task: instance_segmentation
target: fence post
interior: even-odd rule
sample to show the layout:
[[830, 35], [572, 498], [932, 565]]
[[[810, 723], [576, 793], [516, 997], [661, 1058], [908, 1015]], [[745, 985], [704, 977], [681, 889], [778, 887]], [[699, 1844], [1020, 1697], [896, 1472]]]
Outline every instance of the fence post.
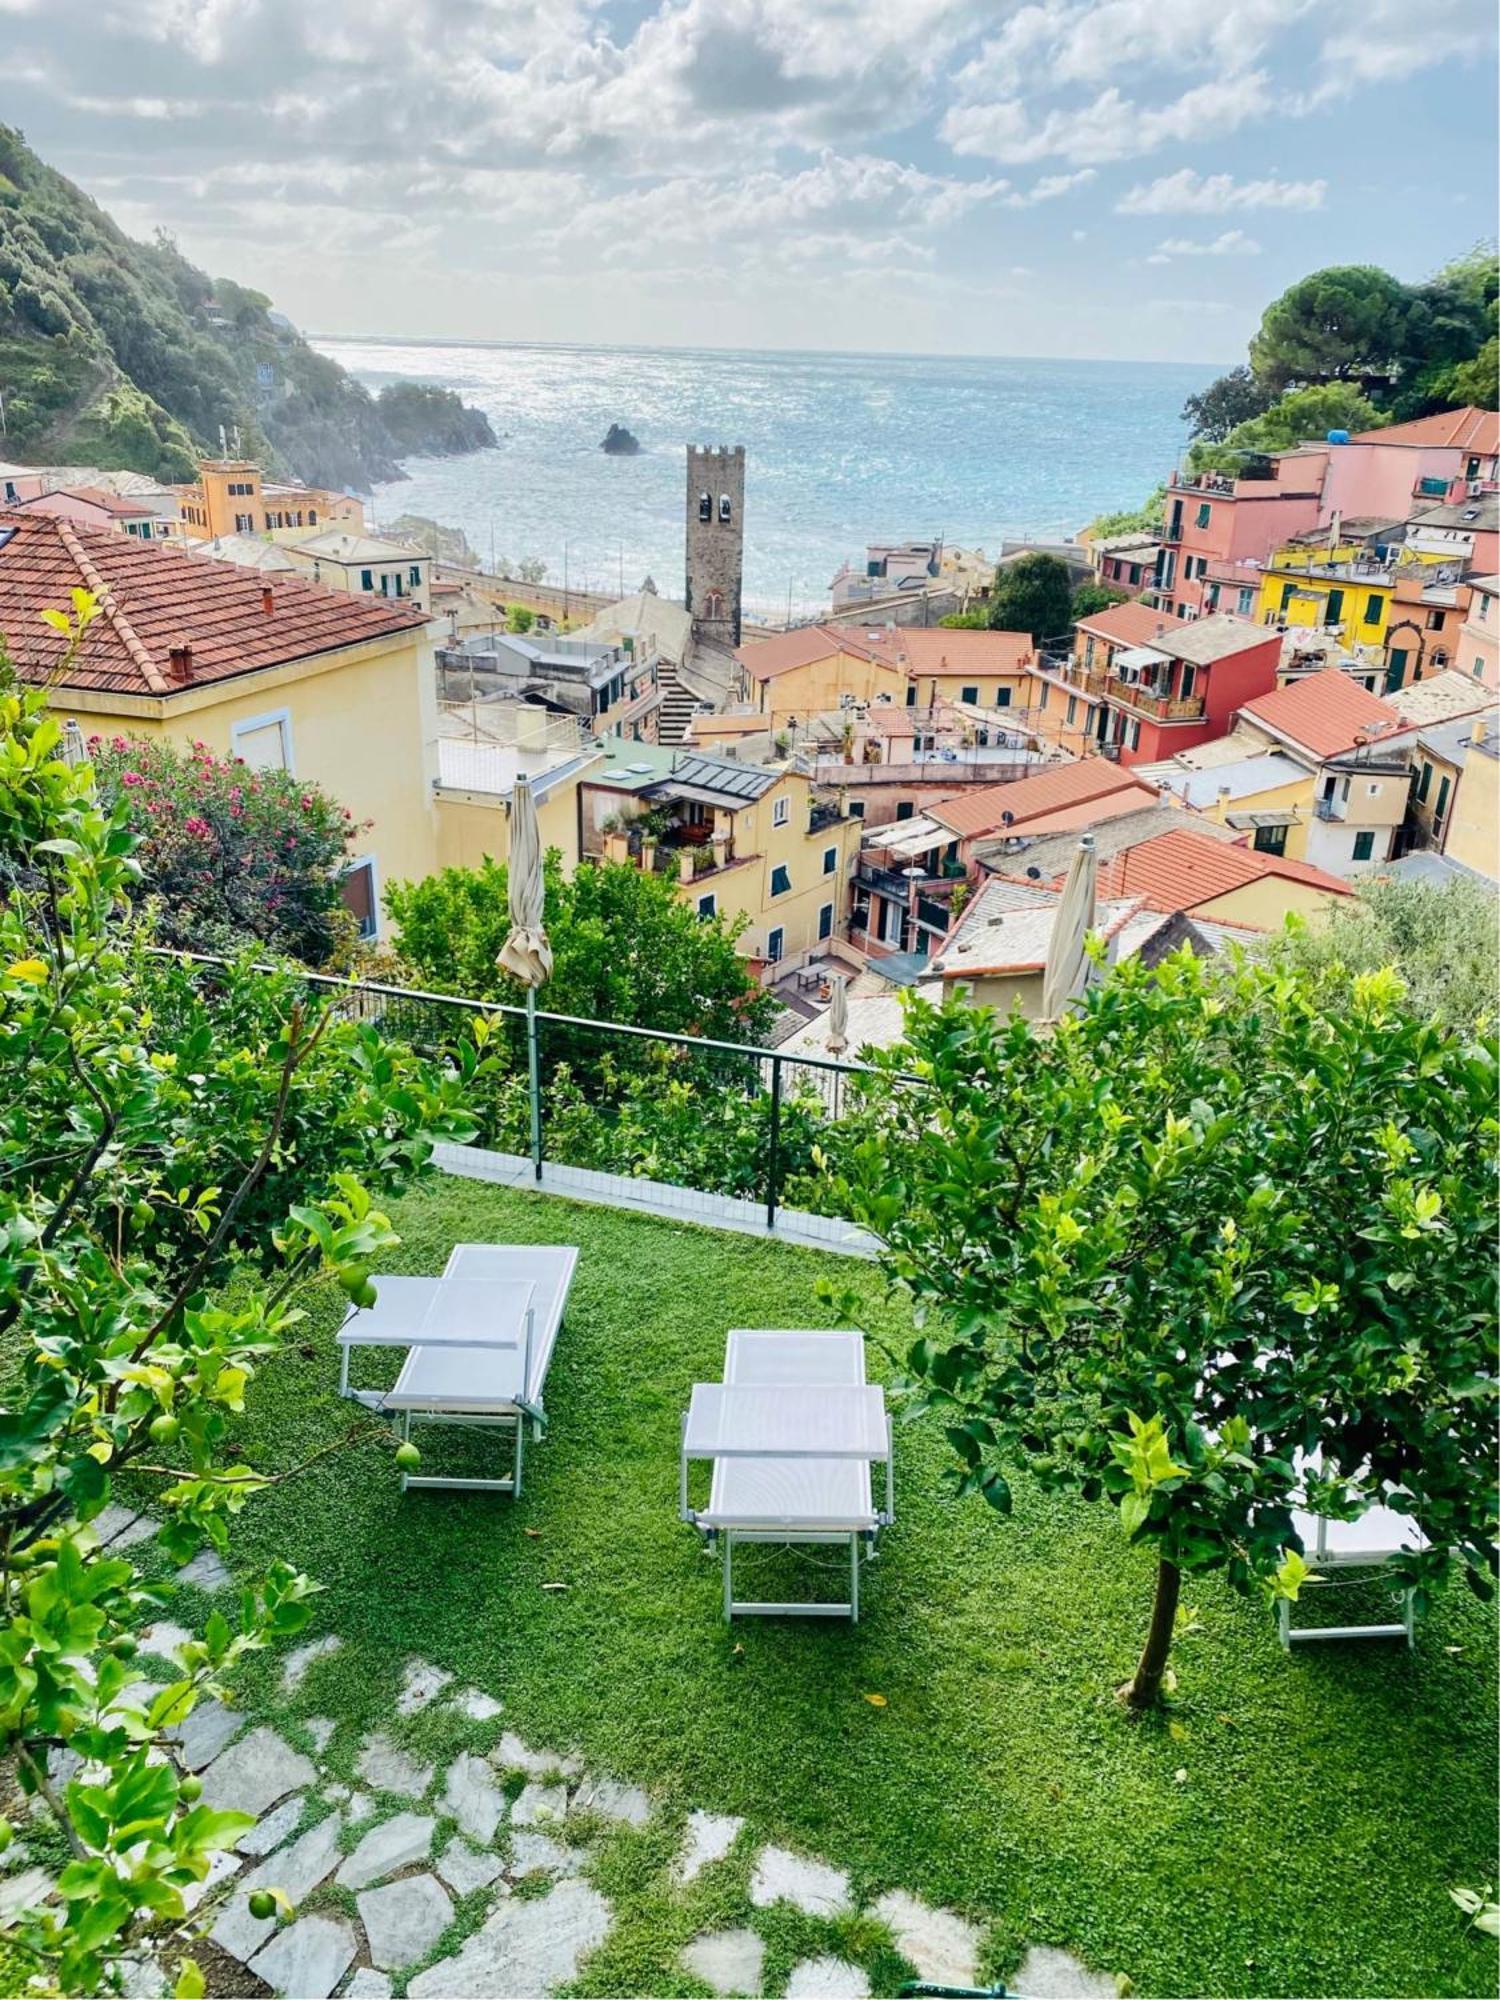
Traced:
[[778, 1203], [779, 1167], [779, 1135], [782, 1083], [781, 1060], [779, 1055], [773, 1054], [771, 1060], [772, 1069], [769, 1132], [766, 1218], [768, 1230], [774, 1230]]
[[530, 1138], [535, 1180], [540, 1183], [542, 1179], [542, 1152], [538, 1030], [535, 987], [527, 986], [527, 1030], [529, 1085]]

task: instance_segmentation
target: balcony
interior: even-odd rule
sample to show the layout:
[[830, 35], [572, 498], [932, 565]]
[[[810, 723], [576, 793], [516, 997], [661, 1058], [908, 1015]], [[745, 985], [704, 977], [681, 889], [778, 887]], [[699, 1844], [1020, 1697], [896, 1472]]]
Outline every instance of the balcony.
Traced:
[[1315, 817], [1326, 822], [1342, 822], [1347, 816], [1347, 802], [1338, 796], [1333, 797], [1319, 797], [1314, 804]]
[[1205, 712], [1204, 697], [1196, 694], [1184, 697], [1159, 693], [1150, 688], [1129, 683], [1112, 674], [1107, 678], [1106, 695], [1111, 704], [1129, 709], [1134, 714], [1165, 722], [1194, 722], [1202, 719]]

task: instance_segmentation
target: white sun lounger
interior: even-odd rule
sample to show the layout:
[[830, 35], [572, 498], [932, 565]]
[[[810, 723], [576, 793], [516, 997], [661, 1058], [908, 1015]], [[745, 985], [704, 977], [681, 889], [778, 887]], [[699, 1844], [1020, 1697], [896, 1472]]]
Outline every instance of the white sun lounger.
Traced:
[[[514, 1431], [514, 1469], [508, 1477], [491, 1479], [402, 1474], [403, 1491], [407, 1486], [521, 1492], [526, 1422], [538, 1437], [545, 1423], [545, 1384], [579, 1253], [572, 1247], [456, 1245], [440, 1279], [386, 1276], [373, 1278], [377, 1298], [371, 1309], [352, 1308], [336, 1337], [341, 1351], [340, 1393], [375, 1410], [399, 1416], [404, 1438], [415, 1422]], [[396, 1382], [389, 1390], [358, 1389], [349, 1383], [352, 1350], [369, 1346], [402, 1346], [408, 1350]]]
[[[860, 1551], [893, 1516], [891, 1427], [880, 1389], [866, 1384], [863, 1335], [854, 1331], [736, 1329], [728, 1334], [723, 1384], [695, 1384], [683, 1424], [680, 1488], [680, 1512], [723, 1550], [725, 1615], [858, 1616]], [[733, 1552], [737, 1543], [848, 1545], [850, 1559], [849, 1597], [840, 1603], [739, 1601], [733, 1594]], [[694, 1511], [688, 1503], [688, 1465], [694, 1458], [709, 1458], [713, 1466], [708, 1506]], [[875, 1507], [870, 1467], [877, 1462], [885, 1465], [884, 1506]]]
[[[1378, 1569], [1400, 1553], [1419, 1550], [1428, 1545], [1416, 1520], [1384, 1506], [1375, 1504], [1354, 1521], [1337, 1520], [1303, 1510], [1294, 1510], [1293, 1520], [1309, 1566], [1320, 1575], [1339, 1570]], [[1400, 1621], [1361, 1624], [1293, 1627], [1291, 1602], [1278, 1600], [1278, 1632], [1284, 1648], [1317, 1641], [1404, 1637], [1409, 1648], [1414, 1645], [1414, 1593], [1410, 1589], [1403, 1591]], [[1316, 1466], [1316, 1460], [1298, 1460], [1304, 1470]], [[1306, 1590], [1316, 1589], [1315, 1582], [1304, 1586]]]

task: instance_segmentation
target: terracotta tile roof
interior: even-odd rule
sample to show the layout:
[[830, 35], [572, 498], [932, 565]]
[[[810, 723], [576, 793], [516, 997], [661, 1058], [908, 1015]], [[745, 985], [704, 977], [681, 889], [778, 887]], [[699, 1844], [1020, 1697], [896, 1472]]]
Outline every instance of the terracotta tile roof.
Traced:
[[927, 814], [961, 837], [994, 832], [1003, 826], [1013, 828], [1081, 805], [1095, 808], [1079, 825], [1109, 817], [1114, 809], [1125, 810], [1157, 799], [1157, 788], [1148, 786], [1114, 762], [1098, 757], [1057, 763], [1023, 779], [958, 794], [926, 808]]
[[[68, 606], [70, 590], [80, 586], [101, 595], [104, 604], [63, 684], [72, 688], [140, 695], [165, 695], [425, 626], [426, 614], [277, 574], [274, 584], [265, 574], [30, 511], [0, 513], [0, 626], [21, 676], [37, 680], [56, 673], [64, 649], [62, 639], [40, 621], [44, 609]], [[172, 654], [185, 647], [192, 653], [186, 672], [174, 671]], [[264, 593], [270, 589], [273, 609], [264, 609]]]
[[100, 488], [91, 486], [54, 488], [29, 500], [15, 503], [18, 509], [33, 509], [43, 513], [49, 511], [43, 503], [64, 500], [78, 501], [117, 518], [135, 519], [149, 512], [149, 508], [139, 500], [124, 498]]
[[912, 672], [921, 675], [970, 672], [980, 675], [1021, 671], [1031, 658], [1035, 649], [1030, 634], [1001, 630], [932, 627], [901, 627], [894, 633], [894, 651], [905, 659]]
[[[1044, 969], [1061, 897], [1052, 890], [995, 877], [984, 885], [959, 917], [931, 968], [945, 979], [1033, 973]], [[1095, 920], [1091, 928], [1109, 940], [1142, 909], [1142, 899], [1136, 896], [1108, 899], [1101, 891], [1096, 897]]]
[[1395, 707], [1373, 694], [1335, 666], [1303, 678], [1246, 703], [1240, 716], [1258, 723], [1322, 761], [1401, 728], [1402, 717]]
[[1408, 422], [1354, 434], [1352, 443], [1394, 443], [1399, 445], [1453, 447], [1481, 455], [1496, 454], [1500, 449], [1500, 413], [1469, 407], [1440, 412]]
[[1309, 864], [1208, 838], [1196, 831], [1180, 828], [1122, 851], [1099, 868], [1098, 895], [1141, 896], [1149, 907], [1169, 913], [1189, 911], [1247, 884], [1269, 878], [1300, 882], [1332, 894], [1351, 895], [1351, 884]]
[[1150, 645], [1156, 637], [1188, 622], [1165, 610], [1157, 610], [1133, 600], [1109, 608], [1078, 621], [1078, 629], [1117, 646]]
[[763, 680], [842, 654], [895, 664], [894, 652], [888, 642], [884, 629], [825, 625], [820, 624], [800, 628], [766, 639], [750, 642], [737, 649], [735, 655], [752, 679]]

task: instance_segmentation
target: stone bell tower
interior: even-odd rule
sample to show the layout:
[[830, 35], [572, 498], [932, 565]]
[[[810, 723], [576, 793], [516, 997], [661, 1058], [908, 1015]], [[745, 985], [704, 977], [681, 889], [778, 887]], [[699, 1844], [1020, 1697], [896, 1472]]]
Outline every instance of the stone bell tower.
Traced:
[[692, 619], [693, 638], [714, 641], [730, 649], [740, 644], [743, 564], [745, 447], [687, 447], [685, 603]]

